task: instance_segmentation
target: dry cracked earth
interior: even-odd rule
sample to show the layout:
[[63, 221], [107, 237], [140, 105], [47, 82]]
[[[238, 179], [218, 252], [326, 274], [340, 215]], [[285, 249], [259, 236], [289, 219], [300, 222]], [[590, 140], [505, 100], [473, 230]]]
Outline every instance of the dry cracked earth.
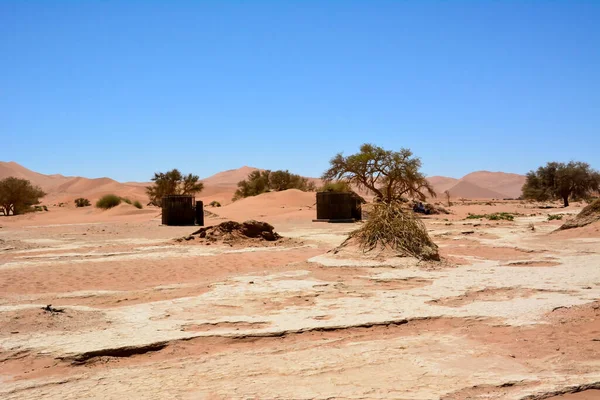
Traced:
[[360, 253], [330, 253], [355, 226], [304, 222], [275, 224], [278, 232], [291, 239], [281, 245], [265, 247], [234, 247], [172, 241], [191, 232], [190, 228], [161, 227], [158, 220], [66, 225], [2, 226], [0, 238], [0, 399], [487, 399], [600, 399], [600, 235], [574, 238], [549, 233], [558, 226], [541, 215], [505, 222], [429, 219], [425, 222], [444, 257], [443, 263], [422, 263], [406, 258], [366, 257]]

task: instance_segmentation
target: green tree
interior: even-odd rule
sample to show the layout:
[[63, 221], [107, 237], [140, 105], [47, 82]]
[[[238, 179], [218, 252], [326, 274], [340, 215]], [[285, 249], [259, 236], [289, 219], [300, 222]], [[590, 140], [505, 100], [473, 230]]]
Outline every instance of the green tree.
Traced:
[[549, 162], [544, 166], [539, 167], [536, 171], [531, 171], [527, 174], [526, 181], [522, 189], [523, 198], [540, 201], [554, 200], [561, 199], [565, 207], [569, 207], [569, 199], [582, 199], [588, 197], [594, 192], [600, 191], [600, 172], [591, 168], [588, 163], [572, 161], [568, 163]]
[[152, 186], [147, 187], [146, 191], [150, 199], [150, 203], [161, 207], [162, 197], [170, 195], [194, 195], [200, 192], [204, 189], [203, 183], [199, 181], [199, 176], [191, 174], [186, 175], [182, 175], [180, 171], [176, 169], [174, 169], [165, 173], [155, 173], [152, 181], [154, 182]]
[[309, 185], [308, 179], [296, 174], [292, 174], [287, 170], [285, 171], [279, 170], [271, 173], [269, 177], [269, 183], [270, 189], [276, 191], [280, 191], [287, 190], [292, 188], [297, 189], [304, 191], [308, 191]]
[[298, 189], [304, 191], [315, 191], [315, 184], [307, 179], [296, 174], [281, 170], [273, 171], [268, 170], [262, 171], [257, 170], [250, 173], [245, 180], [238, 182], [238, 188], [234, 194], [233, 201], [243, 198], [258, 195], [270, 191], [281, 191], [291, 189]]
[[363, 144], [358, 153], [345, 157], [340, 153], [330, 160], [330, 168], [324, 172], [322, 178], [326, 183], [334, 180], [346, 182], [357, 187], [369, 190], [382, 200], [389, 203], [404, 196], [425, 200], [427, 195], [435, 197], [435, 192], [423, 173], [420, 172], [421, 162], [419, 158], [413, 157], [413, 153], [408, 149], [402, 149], [396, 153], [371, 144]]
[[12, 211], [13, 215], [17, 215], [25, 211], [34, 205], [39, 204], [39, 199], [47, 195], [37, 186], [33, 186], [30, 181], [14, 177], [9, 177], [0, 181], [0, 204], [4, 210], [5, 214], [9, 215]]

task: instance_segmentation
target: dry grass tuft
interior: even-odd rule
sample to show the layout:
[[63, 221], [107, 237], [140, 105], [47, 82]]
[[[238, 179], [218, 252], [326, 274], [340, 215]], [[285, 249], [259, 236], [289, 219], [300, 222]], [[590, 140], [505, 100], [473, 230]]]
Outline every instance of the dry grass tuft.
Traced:
[[366, 252], [378, 249], [390, 249], [403, 256], [413, 257], [424, 260], [439, 260], [438, 247], [432, 241], [428, 234], [425, 226], [421, 220], [417, 218], [413, 212], [402, 210], [400, 202], [380, 203], [374, 204], [368, 219], [361, 228], [351, 233], [348, 240], [355, 239], [359, 244], [362, 250]]

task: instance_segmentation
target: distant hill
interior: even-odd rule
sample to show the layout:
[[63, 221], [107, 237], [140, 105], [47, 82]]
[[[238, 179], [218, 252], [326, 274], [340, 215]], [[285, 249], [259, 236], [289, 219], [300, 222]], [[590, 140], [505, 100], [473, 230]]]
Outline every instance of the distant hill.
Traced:
[[[59, 174], [45, 175], [28, 169], [15, 162], [0, 162], [0, 179], [13, 176], [30, 180], [33, 184], [38, 185], [48, 194], [43, 201], [47, 203], [69, 202], [78, 197], [86, 197], [93, 202], [103, 195], [110, 193], [140, 201], [145, 204], [148, 200], [145, 190], [149, 183], [141, 182], [130, 182], [122, 183], [106, 177], [93, 179], [82, 177], [63, 176]], [[435, 176], [428, 178], [438, 195], [442, 197], [444, 190], [449, 190], [453, 198], [463, 198], [483, 199], [517, 197], [521, 194], [521, 188], [525, 181], [525, 176], [521, 175], [500, 172], [478, 171], [469, 174], [460, 179], [441, 176]], [[230, 203], [238, 182], [246, 178], [251, 172], [261, 169], [248, 166], [244, 166], [240, 168], [224, 171], [203, 179], [205, 190], [196, 197], [207, 204], [214, 200], [224, 205]], [[320, 186], [321, 182], [316, 178], [307, 178]]]
[[461, 181], [472, 183], [483, 188], [491, 190], [502, 194], [506, 197], [516, 198], [520, 196], [522, 187], [526, 180], [526, 176], [517, 174], [500, 172], [478, 171], [464, 176]]
[[525, 176], [516, 174], [499, 172], [478, 171], [466, 175], [460, 179], [438, 176], [428, 178], [438, 196], [442, 196], [444, 191], [448, 190], [453, 198], [489, 199], [516, 198], [521, 195], [521, 190], [526, 178]]
[[459, 180], [455, 178], [446, 177], [442, 176], [435, 176], [431, 177], [426, 178], [434, 188], [436, 192], [439, 195], [443, 194], [443, 192], [451, 188], [459, 182]]
[[246, 179], [251, 172], [262, 169], [247, 166], [243, 166], [243, 167], [236, 169], [227, 170], [202, 179], [202, 181], [205, 185], [228, 186], [232, 186], [237, 187], [237, 183], [242, 180]]
[[149, 201], [145, 193], [145, 185], [137, 184], [127, 184], [121, 183], [109, 178], [102, 178], [92, 179], [80, 177], [70, 177], [57, 174], [49, 175], [41, 174], [30, 170], [14, 162], [0, 162], [0, 179], [12, 176], [29, 180], [32, 184], [40, 186], [47, 194], [43, 201], [46, 203], [56, 203], [63, 202], [72, 203], [72, 200], [78, 197], [84, 197], [93, 202], [106, 194], [114, 194], [134, 200], [138, 200], [145, 204]]

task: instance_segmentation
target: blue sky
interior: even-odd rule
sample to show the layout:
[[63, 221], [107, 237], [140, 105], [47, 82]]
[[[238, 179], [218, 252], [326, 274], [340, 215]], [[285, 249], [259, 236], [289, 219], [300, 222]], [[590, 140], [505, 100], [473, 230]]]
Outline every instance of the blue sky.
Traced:
[[393, 149], [409, 147], [423, 160], [425, 174], [459, 177], [476, 169], [523, 173], [551, 160], [583, 160], [600, 169], [600, 1], [211, 1], [0, 1], [0, 160], [17, 162], [38, 172], [147, 181], [153, 172], [176, 168], [204, 176], [245, 165], [286, 170], [318, 177], [336, 152], [352, 153], [365, 141]]

